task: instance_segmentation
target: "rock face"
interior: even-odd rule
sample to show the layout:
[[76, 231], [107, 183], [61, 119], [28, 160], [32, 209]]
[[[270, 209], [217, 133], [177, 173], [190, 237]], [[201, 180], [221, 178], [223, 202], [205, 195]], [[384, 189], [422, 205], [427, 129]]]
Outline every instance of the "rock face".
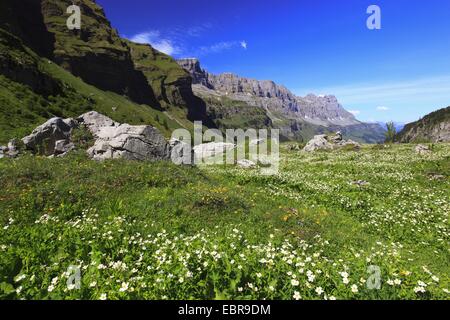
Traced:
[[130, 50], [125, 41], [121, 39], [117, 31], [111, 25], [106, 16], [104, 11], [95, 1], [85, 0], [80, 0], [75, 3], [80, 7], [82, 16], [82, 30], [69, 30], [64, 22], [67, 18], [66, 9], [74, 2], [70, 0], [41, 0], [40, 5], [44, 23], [48, 31], [54, 37], [53, 52], [53, 61], [84, 81], [101, 89], [126, 95], [136, 102], [153, 106], [158, 103], [151, 88], [142, 72], [135, 69]]
[[[230, 73], [225, 73], [217, 75], [212, 74], [201, 68], [200, 63], [196, 58], [178, 60], [178, 62], [185, 70], [189, 72], [193, 80], [193, 92], [206, 102], [208, 113], [218, 127], [233, 127], [237, 122], [241, 127], [252, 128], [260, 128], [262, 122], [266, 128], [273, 128], [280, 129], [281, 136], [290, 140], [300, 140], [310, 139], [312, 135], [331, 130], [341, 130], [346, 137], [353, 137], [369, 143], [384, 141], [384, 129], [379, 125], [368, 125], [357, 120], [354, 115], [344, 109], [335, 96], [330, 95], [320, 96], [310, 94], [304, 97], [298, 97], [286, 88], [271, 81], [260, 81], [246, 78]], [[248, 112], [252, 108], [258, 108], [264, 114], [260, 115], [254, 111]]]
[[[296, 96], [285, 87], [268, 80], [261, 81], [242, 77], [231, 73], [225, 73], [217, 75], [212, 74], [202, 69], [200, 63], [197, 59], [182, 59], [177, 61], [182, 67], [190, 73], [193, 79], [193, 84], [202, 86], [214, 91], [222, 94], [232, 99], [245, 102], [249, 104], [267, 108], [291, 114], [304, 119], [311, 123], [322, 125], [350, 125], [359, 123], [352, 114], [346, 111], [338, 102], [335, 96], [316, 96], [311, 94], [303, 98]], [[194, 92], [197, 92], [194, 85]]]
[[317, 135], [307, 143], [307, 144], [302, 151], [309, 152], [313, 152], [319, 150], [330, 150], [339, 149], [345, 147], [350, 147], [355, 150], [359, 150], [361, 146], [360, 144], [354, 141], [350, 140], [345, 140], [342, 138], [342, 134], [339, 132], [332, 136], [322, 134], [324, 135]]
[[[60, 152], [62, 141], [69, 143], [72, 129], [77, 126], [73, 119], [66, 119], [66, 120], [56, 117], [49, 120], [37, 128], [28, 136], [22, 139], [22, 141], [25, 145], [26, 148], [35, 152], [40, 152], [45, 155], [49, 156]], [[58, 147], [58, 152], [56, 149]]]
[[445, 142], [450, 142], [450, 107], [441, 109], [429, 114], [418, 121], [406, 125], [401, 132], [397, 134], [395, 140], [402, 143], [420, 143], [426, 142], [430, 143]]

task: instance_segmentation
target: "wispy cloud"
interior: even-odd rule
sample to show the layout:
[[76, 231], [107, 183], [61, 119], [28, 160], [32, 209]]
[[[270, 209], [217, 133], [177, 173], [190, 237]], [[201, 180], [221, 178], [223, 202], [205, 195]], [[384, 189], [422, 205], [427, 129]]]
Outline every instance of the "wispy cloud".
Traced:
[[245, 41], [222, 41], [224, 42], [219, 42], [208, 46], [204, 46], [200, 47], [199, 51], [199, 55], [205, 55], [213, 53], [219, 53], [236, 48], [240, 48], [247, 49], [247, 42]]
[[152, 30], [145, 32], [139, 33], [129, 38], [133, 42], [144, 44], [149, 44], [157, 50], [166, 54], [170, 55], [179, 54], [183, 50], [177, 46], [176, 46], [172, 40], [167, 38], [163, 38], [158, 30]]
[[348, 112], [349, 112], [355, 116], [359, 115], [361, 112], [360, 110], [348, 110]]
[[376, 108], [378, 111], [387, 111], [391, 109], [389, 108], [384, 106], [380, 106]]

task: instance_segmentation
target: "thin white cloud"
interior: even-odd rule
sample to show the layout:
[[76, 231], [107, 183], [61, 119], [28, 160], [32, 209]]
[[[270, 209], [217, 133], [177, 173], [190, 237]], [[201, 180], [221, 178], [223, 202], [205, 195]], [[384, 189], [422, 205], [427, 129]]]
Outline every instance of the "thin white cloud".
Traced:
[[378, 111], [387, 111], [391, 109], [389, 108], [384, 106], [380, 106], [376, 108]]
[[231, 50], [231, 49], [240, 47], [244, 49], [248, 48], [247, 47], [247, 43], [244, 41], [222, 41], [224, 42], [219, 42], [209, 46], [204, 46], [200, 47], [199, 53], [200, 55], [204, 55], [214, 53], [220, 53], [227, 50]]
[[159, 51], [169, 55], [172, 55], [181, 53], [181, 49], [174, 44], [172, 40], [161, 37], [160, 31], [155, 30], [144, 32], [135, 35], [129, 38], [131, 41], [142, 44], [150, 44], [154, 48]]
[[361, 112], [360, 110], [348, 110], [348, 112], [349, 112], [355, 116], [359, 115]]

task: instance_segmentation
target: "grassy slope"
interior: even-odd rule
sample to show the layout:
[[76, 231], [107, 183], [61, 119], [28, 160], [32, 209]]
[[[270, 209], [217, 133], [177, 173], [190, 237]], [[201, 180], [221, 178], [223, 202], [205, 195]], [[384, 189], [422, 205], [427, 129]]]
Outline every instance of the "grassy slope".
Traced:
[[[361, 298], [408, 299], [449, 298], [444, 291], [449, 285], [448, 245], [449, 235], [449, 145], [436, 146], [433, 155], [421, 158], [414, 155], [413, 146], [403, 145], [381, 150], [366, 146], [361, 153], [348, 152], [305, 154], [283, 150], [280, 175], [270, 177], [259, 176], [256, 172], [233, 168], [209, 167], [205, 169], [175, 166], [169, 163], [152, 164], [120, 161], [94, 162], [74, 153], [64, 160], [29, 157], [16, 160], [0, 159], [0, 226], [4, 227], [0, 236], [0, 297], [19, 298], [72, 298], [97, 299], [104, 293], [109, 299], [144, 298], [153, 299], [170, 298], [266, 298], [291, 299], [297, 290], [305, 300], [321, 298], [314, 289], [321, 287], [327, 295], [343, 299]], [[63, 274], [73, 264], [83, 266], [81, 290], [67, 291]], [[367, 290], [361, 280], [368, 277], [367, 268], [371, 264], [381, 268], [382, 290]], [[363, 187], [351, 186], [350, 181], [362, 179], [371, 183]], [[419, 280], [427, 284], [426, 293], [415, 293]], [[444, 180], [430, 180], [429, 173], [445, 175]], [[60, 278], [52, 292], [47, 291], [54, 277]], [[293, 286], [291, 280], [294, 275], [300, 280], [300, 286]], [[349, 283], [345, 285], [341, 273], [348, 272]], [[391, 286], [387, 280], [401, 280], [401, 284]], [[17, 282], [12, 281], [17, 275], [25, 275], [24, 279]], [[351, 285], [358, 285], [358, 293], [352, 292]], [[248, 282], [258, 287], [258, 291], [249, 287]], [[121, 292], [119, 288], [128, 284], [129, 288]], [[18, 294], [12, 290], [21, 286], [22, 290]], [[308, 279], [308, 269], [315, 279]], [[274, 261], [261, 263], [262, 258]], [[106, 266], [104, 270], [98, 267], [100, 263]]]

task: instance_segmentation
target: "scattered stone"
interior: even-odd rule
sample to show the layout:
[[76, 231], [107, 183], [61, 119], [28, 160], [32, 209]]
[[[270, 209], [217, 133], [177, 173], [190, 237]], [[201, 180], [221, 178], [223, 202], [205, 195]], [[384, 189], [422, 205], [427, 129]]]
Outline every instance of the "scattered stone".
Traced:
[[358, 150], [362, 147], [360, 144], [352, 140], [343, 140], [342, 135], [339, 131], [333, 136], [329, 136], [325, 134], [313, 136], [315, 137], [309, 141], [303, 150], [306, 152], [313, 152], [317, 150], [330, 150], [344, 148], [353, 148], [354, 150]]
[[430, 174], [429, 176], [430, 180], [441, 180], [445, 179], [445, 176], [441, 174]]
[[18, 139], [13, 139], [9, 141], [6, 151], [7, 152], [7, 156], [11, 158], [16, 158], [19, 154], [19, 149], [18, 144], [20, 143], [16, 140]]
[[306, 152], [313, 152], [317, 150], [331, 150], [334, 148], [332, 144], [326, 139], [328, 135], [315, 135], [314, 138], [310, 140], [304, 148], [303, 150]]
[[420, 144], [415, 147], [415, 152], [419, 154], [420, 155], [426, 155], [431, 153], [431, 151], [430, 147], [425, 145]]
[[349, 182], [353, 185], [356, 185], [360, 187], [366, 186], [371, 184], [370, 183], [366, 181], [362, 180], [356, 180], [358, 181], [353, 181]]
[[250, 145], [259, 145], [265, 142], [267, 140], [265, 139], [255, 139], [251, 141], [250, 140]]
[[195, 157], [198, 159], [202, 159], [209, 158], [221, 155], [225, 153], [226, 151], [235, 149], [236, 145], [232, 143], [216, 142], [212, 142], [210, 143], [206, 143], [195, 146], [194, 147]]
[[247, 159], [245, 159], [237, 161], [237, 165], [242, 168], [247, 169], [253, 168], [256, 167], [256, 163], [252, 161]]

